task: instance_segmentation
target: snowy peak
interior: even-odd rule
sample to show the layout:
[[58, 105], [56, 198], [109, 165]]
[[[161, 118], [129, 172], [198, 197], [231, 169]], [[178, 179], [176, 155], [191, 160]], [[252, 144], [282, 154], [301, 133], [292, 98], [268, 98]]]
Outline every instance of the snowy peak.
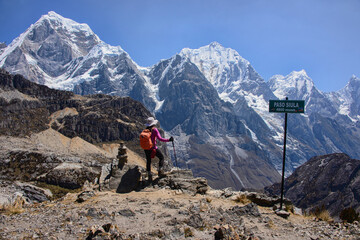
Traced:
[[353, 74], [351, 78], [351, 80], [358, 81], [360, 81], [360, 77], [359, 79], [356, 75]]
[[226, 48], [217, 42], [213, 42], [208, 45], [201, 47], [198, 49], [194, 49], [184, 48], [180, 53], [180, 55], [188, 57], [191, 61], [197, 65], [211, 83], [215, 86], [220, 84], [219, 79], [222, 72], [226, 69], [230, 69], [232, 64], [240, 62], [245, 65], [249, 65], [249, 62], [243, 58], [234, 50], [230, 48]]
[[[181, 51], [180, 55], [187, 57], [195, 64], [208, 80], [216, 89], [223, 100], [234, 104], [239, 98], [240, 95], [244, 95], [248, 91], [253, 91], [253, 94], [259, 96], [259, 90], [261, 85], [266, 85], [264, 81], [256, 71], [252, 67], [249, 62], [238, 54], [238, 52], [233, 49], [224, 47], [217, 42], [213, 42], [208, 45], [201, 47], [198, 49], [192, 49], [186, 48]], [[266, 94], [268, 95], [269, 90]]]
[[92, 48], [102, 42], [99, 38], [90, 28], [87, 24], [80, 24], [70, 19], [65, 18], [52, 11], [47, 14], [42, 16], [36, 23], [31, 25], [28, 29], [10, 44], [3, 52], [0, 57], [0, 67], [7, 69], [13, 73], [18, 73], [35, 82], [54, 87], [55, 86], [62, 88], [61, 82], [65, 80], [69, 81], [70, 72], [80, 60], [79, 59], [87, 56]]
[[96, 42], [100, 42], [100, 38], [95, 34], [87, 24], [75, 22], [75, 21], [64, 17], [60, 15], [53, 11], [51, 11], [47, 14], [42, 16], [30, 29], [48, 25], [49, 24], [51, 28], [57, 32], [66, 36], [73, 42], [80, 41], [84, 38], [93, 38]]
[[316, 88], [313, 81], [307, 74], [305, 70], [299, 71], [292, 71], [288, 76], [277, 75], [273, 76], [268, 82], [269, 87], [274, 93], [277, 98], [284, 100], [287, 96], [291, 100], [305, 100], [305, 114], [309, 115], [313, 113], [321, 114], [323, 116], [330, 117], [334, 117], [338, 111], [336, 108], [336, 104], [333, 97], [328, 94], [324, 94]]
[[44, 21], [49, 21], [55, 29], [56, 30], [58, 30], [62, 28], [67, 30], [69, 32], [83, 32], [89, 35], [95, 35], [94, 33], [87, 24], [83, 23], [78, 23], [70, 19], [64, 17], [60, 15], [53, 11], [49, 11], [48, 14], [42, 16], [35, 24], [35, 25], [40, 24]]
[[212, 47], [219, 47], [223, 48], [223, 46], [219, 43], [215, 41], [211, 43], [207, 46]]
[[338, 93], [341, 95], [343, 95], [343, 97], [347, 99], [350, 99], [354, 96], [352, 95], [356, 95], [360, 96], [360, 78], [359, 78], [354, 75], [353, 74], [346, 86], [337, 92]]
[[338, 91], [334, 93], [329, 94], [332, 98], [339, 106], [339, 111], [340, 113], [348, 116], [354, 121], [359, 121], [360, 119], [360, 102], [357, 100], [360, 99], [360, 78], [359, 78], [354, 75], [353, 75], [345, 87]]
[[28, 38], [33, 41], [42, 41], [47, 38], [52, 36], [51, 32], [55, 31], [57, 35], [61, 36], [66, 43], [73, 47], [75, 57], [86, 55], [91, 48], [96, 44], [101, 42], [100, 38], [95, 34], [87, 24], [81, 23], [76, 22], [70, 19], [64, 17], [52, 11], [47, 14], [42, 16], [30, 29]]
[[352, 90], [356, 90], [355, 91], [359, 89], [360, 85], [360, 78], [359, 78], [354, 75], [353, 75], [347, 85], [347, 89], [348, 88]]
[[192, 62], [205, 61], [209, 61], [215, 63], [220, 63], [225, 64], [229, 62], [236, 62], [240, 61], [249, 64], [249, 62], [243, 58], [234, 50], [230, 48], [226, 48], [217, 42], [213, 42], [208, 45], [201, 47], [198, 49], [193, 49], [185, 48], [181, 51], [180, 55], [184, 55], [185, 56], [190, 57], [191, 60], [195, 60]]
[[291, 76], [292, 78], [301, 79], [299, 80], [305, 79], [312, 82], [311, 78], [307, 75], [307, 72], [303, 69], [299, 71], [293, 71], [288, 75]]
[[[56, 34], [61, 36], [64, 40], [72, 45], [78, 45], [77, 42], [82, 42], [86, 45], [89, 45], [86, 50], [89, 50], [90, 45], [100, 42], [99, 38], [90, 28], [87, 24], [81, 24], [67, 18], [65, 18], [51, 10], [48, 14], [42, 16], [36, 23], [31, 25], [28, 29], [12, 42], [4, 52], [3, 56], [7, 55], [18, 47], [22, 46], [24, 42], [29, 41], [37, 43], [45, 41], [49, 37], [53, 36], [55, 29]], [[75, 50], [76, 54], [74, 55], [83, 55], [88, 53], [83, 49], [79, 49], [77, 46]], [[4, 63], [4, 59], [0, 59], [2, 66]]]
[[292, 71], [289, 75], [285, 76], [281, 75], [276, 75], [271, 78], [268, 82], [270, 88], [279, 99], [285, 99], [287, 96], [290, 99], [304, 99], [308, 98], [310, 94], [315, 88], [313, 80], [308, 76], [305, 70], [298, 71]]

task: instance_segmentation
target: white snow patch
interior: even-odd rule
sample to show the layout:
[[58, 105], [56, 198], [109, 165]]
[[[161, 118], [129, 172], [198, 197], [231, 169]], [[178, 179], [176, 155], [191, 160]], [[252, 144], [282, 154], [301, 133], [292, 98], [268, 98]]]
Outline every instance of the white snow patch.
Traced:
[[240, 177], [234, 169], [234, 167], [233, 169], [234, 163], [233, 157], [230, 153], [229, 158], [230, 156], [230, 169], [231, 171], [238, 180], [242, 187], [243, 187], [245, 186]]
[[327, 163], [327, 162], [324, 161], [327, 159], [322, 159], [321, 162], [318, 167], [322, 167], [328, 164]]
[[160, 110], [164, 102], [164, 100], [160, 100], [159, 93], [159, 86], [156, 84], [152, 84], [150, 78], [144, 74], [143, 76], [145, 80], [145, 86], [149, 91], [149, 97], [153, 99], [154, 100], [156, 105], [154, 111], [155, 113]]

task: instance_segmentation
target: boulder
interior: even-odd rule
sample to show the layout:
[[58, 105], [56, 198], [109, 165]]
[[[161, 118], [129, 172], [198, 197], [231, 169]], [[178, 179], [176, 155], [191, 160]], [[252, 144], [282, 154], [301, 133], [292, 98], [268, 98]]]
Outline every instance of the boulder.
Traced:
[[[117, 179], [121, 180], [117, 186], [118, 181], [115, 181], [116, 178], [114, 178], [113, 177], [114, 181], [110, 181], [110, 187], [112, 186], [116, 186], [117, 185], [116, 191], [118, 193], [127, 193], [137, 189], [140, 185], [140, 181], [141, 177], [140, 167], [138, 166], [126, 165], [123, 169], [119, 171], [120, 173], [117, 177]], [[119, 175], [122, 177], [120, 178], [119, 177]]]
[[83, 202], [89, 199], [94, 196], [95, 196], [95, 192], [93, 191], [85, 191], [81, 193], [80, 193], [77, 198], [76, 202], [82, 203]]
[[47, 173], [39, 177], [38, 180], [44, 182], [48, 184], [56, 185], [65, 188], [70, 189], [74, 189], [81, 188], [86, 181], [92, 182], [98, 177], [99, 173], [92, 169], [81, 164], [77, 163], [62, 163]]
[[198, 177], [199, 178], [194, 178], [191, 170], [187, 169], [172, 169], [171, 171], [166, 174], [166, 177], [158, 179], [155, 183], [156, 184], [160, 187], [165, 187], [167, 186], [175, 190], [180, 190], [187, 193], [194, 195], [198, 193], [201, 194], [205, 194], [209, 188], [207, 182], [208, 181], [204, 178]]
[[41, 188], [33, 185], [29, 183], [16, 182], [6, 181], [0, 181], [0, 206], [11, 206], [20, 202], [27, 204], [38, 203], [48, 201], [52, 198], [52, 194], [50, 190]]
[[99, 184], [99, 189], [102, 190], [108, 190], [110, 189], [109, 182], [110, 184], [110, 179], [115, 172], [118, 168], [117, 159], [113, 159], [113, 160], [111, 163], [105, 164], [102, 166], [101, 171], [98, 182]]
[[[260, 206], [268, 207], [272, 207], [281, 202], [281, 198], [278, 196], [272, 196], [272, 197], [265, 194], [258, 193], [254, 192], [249, 192], [251, 193], [246, 193], [246, 197], [251, 201], [256, 204]], [[288, 204], [292, 204], [290, 200], [284, 198], [283, 201], [283, 203]]]
[[230, 239], [251, 239], [253, 238], [249, 238], [242, 233], [244, 231], [242, 231], [231, 225], [227, 224], [223, 225], [220, 225], [222, 226], [216, 225], [214, 228], [216, 231], [214, 235], [215, 235], [215, 240]]
[[242, 207], [238, 206], [234, 206], [233, 208], [228, 210], [230, 213], [234, 213], [239, 216], [249, 216], [260, 217], [261, 215], [258, 208], [256, 204], [252, 203], [249, 204]]
[[287, 219], [290, 215], [290, 213], [284, 210], [278, 210], [274, 212], [277, 213], [275, 214], [283, 218]]
[[136, 190], [138, 190], [140, 186], [141, 174], [144, 170], [140, 166], [134, 165], [125, 165], [121, 168], [119, 168], [118, 161], [117, 159], [114, 159], [112, 163], [106, 164], [102, 167], [101, 174], [99, 180], [99, 187], [101, 191], [108, 190], [115, 190], [119, 193], [127, 193]]
[[50, 190], [41, 188], [36, 186], [29, 183], [27, 183], [15, 182], [16, 186], [18, 186], [23, 195], [27, 200], [27, 202], [36, 203], [44, 202], [45, 201], [49, 201], [53, 196], [52, 192]]
[[114, 225], [110, 223], [100, 226], [92, 226], [88, 231], [88, 233], [86, 239], [90, 239], [88, 240], [95, 239], [123, 239], [122, 236], [122, 234], [117, 225]]

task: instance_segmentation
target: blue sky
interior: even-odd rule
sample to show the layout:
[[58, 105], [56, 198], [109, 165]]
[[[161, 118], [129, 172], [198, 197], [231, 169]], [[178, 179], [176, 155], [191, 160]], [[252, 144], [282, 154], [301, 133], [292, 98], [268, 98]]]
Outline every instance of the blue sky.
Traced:
[[70, 0], [0, 0], [0, 42], [10, 43], [43, 15], [50, 11], [54, 11], [63, 16], [81, 23], [87, 23], [96, 34], [105, 42], [112, 45], [119, 45], [141, 66], [150, 66], [179, 52], [185, 47], [198, 48], [214, 41], [233, 49], [250, 62], [255, 69], [266, 81], [275, 74], [288, 75], [291, 71], [304, 69], [313, 80], [317, 88], [325, 92], [335, 91], [344, 87], [353, 74], [360, 78], [360, 0], [215, 0]]

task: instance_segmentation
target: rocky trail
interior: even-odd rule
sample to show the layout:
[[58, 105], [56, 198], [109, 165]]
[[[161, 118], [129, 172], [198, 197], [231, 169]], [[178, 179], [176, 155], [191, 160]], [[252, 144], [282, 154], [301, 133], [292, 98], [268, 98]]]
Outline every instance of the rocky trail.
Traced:
[[345, 225], [338, 223], [330, 223], [299, 215], [292, 214], [286, 219], [276, 215], [271, 207], [262, 207], [249, 201], [244, 195], [249, 194], [244, 192], [233, 192], [227, 189], [221, 190], [210, 190], [205, 194], [189, 194], [181, 191], [155, 185], [147, 187], [141, 190], [123, 194], [119, 194], [114, 191], [107, 191], [99, 192], [89, 187], [81, 193], [69, 193], [62, 198], [54, 201], [25, 205], [19, 213], [10, 214], [0, 213], [0, 239], [360, 239], [359, 224]]

